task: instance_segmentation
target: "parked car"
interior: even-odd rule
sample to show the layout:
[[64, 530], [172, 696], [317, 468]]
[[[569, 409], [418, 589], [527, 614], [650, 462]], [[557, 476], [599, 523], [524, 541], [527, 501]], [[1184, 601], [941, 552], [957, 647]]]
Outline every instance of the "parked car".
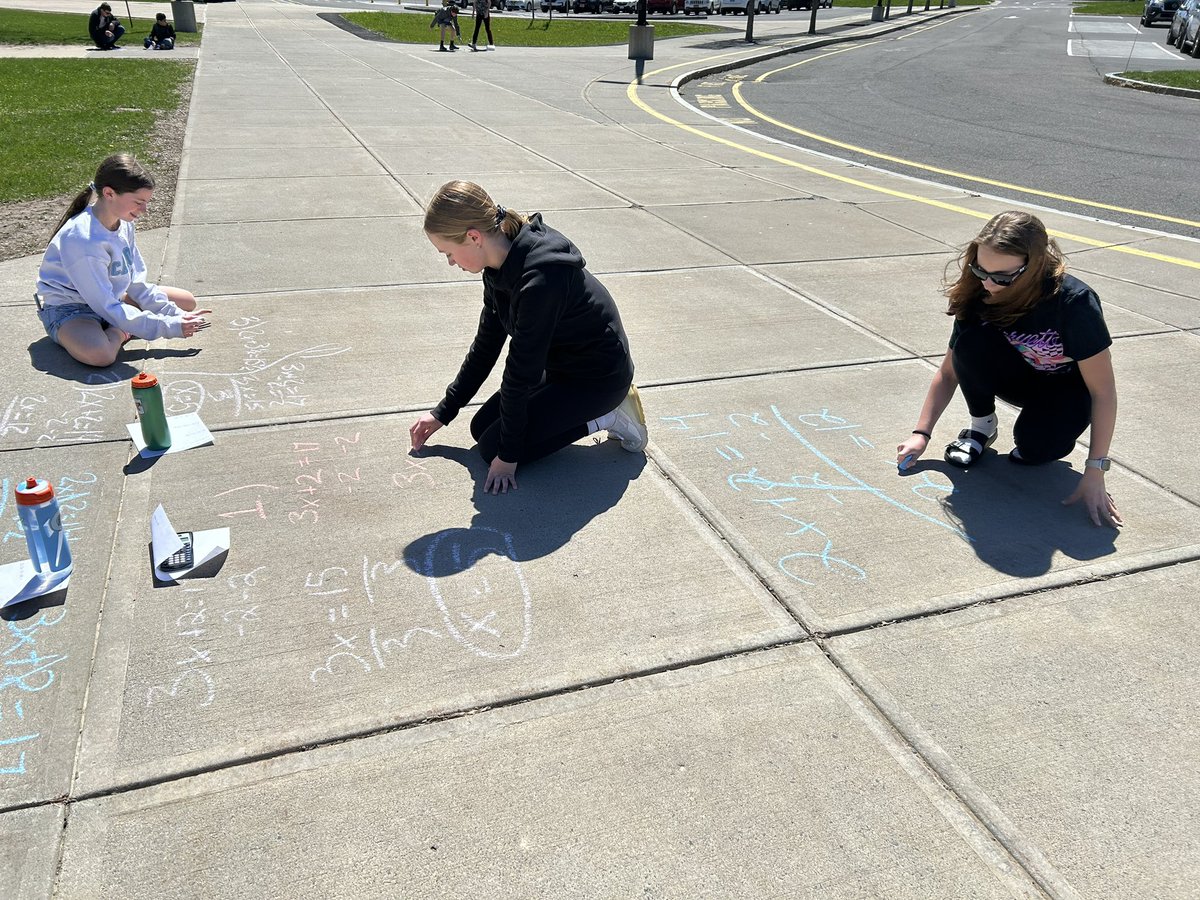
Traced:
[[682, 4], [683, 0], [646, 0], [646, 8], [647, 14], [655, 13], [675, 15]]
[[[811, 9], [812, 5], [812, 0], [783, 0], [783, 8], [790, 10], [805, 9]], [[817, 0], [818, 8], [833, 8], [833, 0]]]
[[709, 15], [715, 14], [717, 9], [717, 0], [684, 0], [683, 7], [684, 16], [694, 14], [698, 15], [702, 13]]
[[1177, 46], [1181, 52], [1188, 53], [1195, 58], [1200, 58], [1200, 0], [1188, 0], [1191, 7], [1186, 21], [1183, 26]]
[[720, 0], [720, 8], [719, 10], [721, 15], [732, 14], [746, 14], [749, 8], [749, 4], [755, 0]]
[[1141, 24], [1148, 27], [1156, 22], [1170, 21], [1181, 4], [1181, 0], [1147, 0], [1141, 17]]
[[532, 0], [504, 0], [504, 9], [510, 11], [521, 11], [526, 12], [531, 11], [532, 4]]
[[768, 14], [772, 12], [779, 14], [782, 10], [781, 0], [758, 0], [757, 10], [758, 14]]
[[601, 0], [573, 0], [571, 8], [573, 12], [583, 12], [598, 13], [602, 12], [602, 4]]
[[1197, 4], [1194, 0], [1182, 0], [1171, 20], [1166, 40], [1166, 44], [1179, 46], [1181, 50], [1184, 35], [1188, 21], [1195, 15]]
[[611, 7], [612, 12], [617, 14], [632, 13], [636, 13], [636, 0], [613, 0]]
[[568, 0], [541, 0], [540, 6], [541, 12], [548, 12], [552, 9], [556, 12], [561, 12], [566, 13], [568, 10]]

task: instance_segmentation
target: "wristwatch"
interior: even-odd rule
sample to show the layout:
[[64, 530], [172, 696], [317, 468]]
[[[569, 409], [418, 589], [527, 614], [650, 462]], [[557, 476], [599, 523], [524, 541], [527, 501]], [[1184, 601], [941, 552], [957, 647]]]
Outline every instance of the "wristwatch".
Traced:
[[1103, 471], [1109, 471], [1111, 462], [1110, 459], [1106, 457], [1100, 458], [1090, 458], [1086, 460], [1085, 466], [1089, 468], [1094, 468]]

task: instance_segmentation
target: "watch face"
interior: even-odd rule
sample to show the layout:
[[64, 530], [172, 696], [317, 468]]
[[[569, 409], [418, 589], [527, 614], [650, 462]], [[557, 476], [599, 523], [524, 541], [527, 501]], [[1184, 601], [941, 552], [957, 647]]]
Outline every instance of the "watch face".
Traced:
[[1103, 471], [1108, 471], [1110, 467], [1110, 460], [1107, 458], [1101, 458], [1097, 459], [1088, 459], [1086, 463], [1090, 467], [1099, 469]]

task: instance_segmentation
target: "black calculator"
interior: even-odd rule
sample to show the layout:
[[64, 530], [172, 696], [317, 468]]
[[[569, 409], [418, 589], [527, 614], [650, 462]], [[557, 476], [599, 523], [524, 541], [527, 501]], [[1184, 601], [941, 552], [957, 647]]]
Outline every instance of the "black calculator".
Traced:
[[162, 571], [170, 571], [184, 569], [192, 567], [194, 562], [193, 545], [193, 532], [182, 532], [177, 534], [184, 545], [161, 564]]

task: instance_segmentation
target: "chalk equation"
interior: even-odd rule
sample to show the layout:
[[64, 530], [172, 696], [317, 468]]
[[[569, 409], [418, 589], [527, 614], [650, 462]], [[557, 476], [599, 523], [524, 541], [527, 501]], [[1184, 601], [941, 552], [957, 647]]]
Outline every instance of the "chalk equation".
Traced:
[[[862, 425], [819, 406], [799, 415], [786, 416], [773, 404], [767, 412], [697, 413], [661, 417], [666, 429], [683, 433], [684, 440], [705, 442], [723, 462], [726, 487], [744, 499], [751, 509], [760, 510], [783, 524], [784, 533], [794, 548], [776, 559], [776, 567], [792, 580], [809, 587], [831, 577], [854, 581], [868, 580], [868, 569], [838, 547], [844, 543], [840, 535], [831, 534], [825, 520], [830, 506], [842, 506], [853, 497], [865, 497], [970, 541], [963, 530], [889, 492], [850, 471], [847, 465], [816, 445], [840, 444], [843, 452], [882, 472], [874, 444], [862, 432]], [[923, 471], [921, 480], [910, 486], [908, 478], [899, 486], [923, 503], [934, 502], [954, 489], [933, 473]], [[778, 472], [779, 462], [763, 465], [760, 458], [769, 454], [777, 460], [781, 451], [770, 444], [782, 444], [789, 459], [795, 457], [803, 461], [790, 465], [785, 475]], [[887, 471], [895, 473], [895, 461], [887, 461]]]
[[[6, 618], [0, 631], [0, 707], [0, 776], [16, 777], [26, 775], [29, 753], [36, 751], [42, 733], [30, 724], [39, 704], [45, 704], [59, 681], [62, 666], [70, 657], [64, 649], [66, 638], [59, 626], [68, 615], [65, 607], [43, 611], [30, 623]], [[59, 502], [63, 531], [77, 538], [85, 528], [83, 514], [89, 507], [98, 478], [94, 473], [84, 472], [61, 478], [54, 486]], [[17, 555], [27, 556], [21, 524], [12, 502], [13, 486], [6, 478], [0, 482], [0, 523], [5, 523], [6, 529], [0, 545], [8, 546], [10, 539], [17, 541]]]
[[[158, 372], [168, 416], [206, 411], [236, 419], [249, 414], [281, 413], [306, 406], [311, 399], [309, 384], [314, 362], [350, 352], [349, 346], [324, 343], [286, 352], [272, 347], [268, 337], [270, 326], [265, 318], [248, 316], [234, 319], [225, 327], [238, 344], [241, 359], [230, 371], [192, 371]], [[89, 442], [112, 436], [114, 420], [119, 427], [131, 420], [134, 411], [127, 379], [110, 372], [88, 372], [83, 383], [71, 383], [66, 397], [32, 392], [11, 397], [0, 414], [0, 440], [45, 444]]]

